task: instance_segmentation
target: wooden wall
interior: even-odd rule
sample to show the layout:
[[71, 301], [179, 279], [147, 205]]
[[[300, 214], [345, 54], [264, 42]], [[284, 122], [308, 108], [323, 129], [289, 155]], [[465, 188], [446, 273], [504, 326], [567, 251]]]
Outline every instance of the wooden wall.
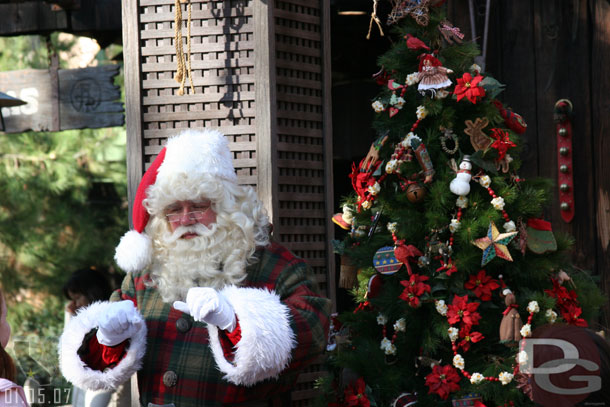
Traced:
[[[554, 191], [552, 205], [544, 216], [552, 222], [554, 230], [566, 231], [576, 239], [572, 258], [577, 266], [594, 272], [601, 277], [601, 286], [610, 294], [610, 150], [607, 134], [610, 130], [610, 75], [607, 70], [610, 63], [610, 3], [605, 0], [566, 1], [562, 0], [500, 0], [491, 2], [488, 48], [487, 70], [503, 83], [507, 84], [502, 100], [525, 118], [528, 125], [523, 169], [520, 174], [525, 177], [541, 176], [557, 180], [557, 147], [553, 114], [555, 102], [562, 98], [569, 98], [574, 106], [573, 126], [574, 130], [573, 154], [574, 176], [575, 216], [569, 225], [561, 220], [557, 187]], [[450, 19], [470, 38], [470, 19], [464, 2], [449, 2]], [[475, 2], [478, 36], [483, 33], [484, 11], [485, 1], [479, 0]], [[610, 304], [606, 309], [605, 326], [610, 328]]]
[[[185, 89], [185, 95], [177, 95], [179, 84], [174, 80], [176, 61], [174, 41], [174, 0], [123, 0], [123, 41], [124, 47], [129, 198], [132, 203], [141, 175], [160, 151], [165, 140], [185, 128], [216, 127], [228, 137], [239, 182], [256, 188], [272, 219], [275, 238], [309, 263], [319, 284], [330, 298], [334, 298], [334, 272], [330, 244], [333, 234], [331, 215], [333, 206], [332, 191], [330, 88], [328, 3], [323, 1], [293, 0], [192, 0], [191, 61], [195, 93]], [[316, 393], [312, 387], [322, 368], [320, 360], [300, 376], [292, 395], [294, 406], [308, 406]]]

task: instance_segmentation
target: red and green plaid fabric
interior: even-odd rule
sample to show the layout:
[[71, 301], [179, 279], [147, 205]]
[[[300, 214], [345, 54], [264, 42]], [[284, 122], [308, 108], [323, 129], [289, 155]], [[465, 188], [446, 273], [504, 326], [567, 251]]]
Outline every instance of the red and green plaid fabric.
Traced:
[[[291, 364], [277, 380], [266, 380], [252, 387], [236, 386], [223, 379], [223, 373], [217, 369], [208, 341], [208, 332], [204, 323], [196, 322], [189, 316], [180, 312], [163, 302], [157, 290], [146, 286], [151, 277], [147, 271], [127, 274], [121, 288], [112, 294], [111, 301], [128, 299], [134, 301], [146, 321], [148, 330], [147, 347], [142, 369], [138, 373], [141, 404], [145, 406], [149, 403], [160, 404], [174, 403], [176, 407], [205, 406], [219, 406], [258, 400], [267, 400], [280, 393], [289, 392], [299, 372], [325, 350], [329, 321], [330, 301], [319, 294], [308, 267], [305, 262], [277, 243], [273, 243], [268, 247], [257, 251], [258, 261], [247, 268], [248, 276], [242, 285], [246, 287], [265, 288], [274, 291], [291, 311], [291, 325], [298, 343], [292, 354]], [[183, 334], [177, 330], [176, 322], [179, 318], [188, 318], [193, 327]], [[169, 387], [163, 383], [163, 375], [168, 371], [174, 371], [178, 378], [175, 386]]]

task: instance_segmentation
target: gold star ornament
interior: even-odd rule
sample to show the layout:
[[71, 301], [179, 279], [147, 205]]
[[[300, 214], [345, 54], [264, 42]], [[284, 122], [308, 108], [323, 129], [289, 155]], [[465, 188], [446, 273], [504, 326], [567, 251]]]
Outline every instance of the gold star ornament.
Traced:
[[513, 261], [509, 251], [508, 250], [507, 245], [519, 232], [500, 233], [494, 223], [490, 221], [490, 224], [488, 229], [487, 236], [477, 239], [472, 243], [483, 250], [483, 254], [481, 266], [484, 266], [497, 256], [508, 261]]

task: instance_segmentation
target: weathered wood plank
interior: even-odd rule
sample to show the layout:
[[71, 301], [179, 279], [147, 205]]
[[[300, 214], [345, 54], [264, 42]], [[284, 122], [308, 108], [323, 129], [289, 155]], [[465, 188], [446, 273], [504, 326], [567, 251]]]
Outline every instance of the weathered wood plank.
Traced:
[[219, 110], [203, 111], [173, 112], [147, 113], [143, 113], [143, 120], [146, 122], [151, 122], [155, 121], [160, 122], [166, 122], [188, 120], [188, 121], [197, 120], [215, 119], [221, 117], [255, 117], [255, 109], [217, 109]]
[[2, 17], [2, 24], [0, 24], [0, 35], [16, 35], [37, 34], [59, 30], [64, 31], [68, 29], [68, 22], [67, 13], [64, 11], [55, 12], [51, 10], [51, 5], [40, 1], [26, 1], [18, 3], [0, 3], [0, 14]]
[[254, 3], [253, 15], [255, 36], [254, 51], [255, 62], [256, 104], [255, 115], [257, 162], [258, 186], [257, 193], [259, 198], [267, 210], [272, 224], [279, 225], [277, 183], [278, 169], [274, 164], [277, 158], [277, 120], [275, 107], [277, 103], [276, 99], [277, 95], [275, 86], [269, 86], [275, 82], [275, 34], [274, 13], [272, 5], [267, 2], [258, 2]]
[[[119, 65], [106, 65], [98, 67], [56, 71], [38, 70], [7, 71], [0, 73], [0, 87], [8, 94], [25, 100], [28, 104], [3, 110], [7, 133], [20, 132], [29, 130], [40, 131], [55, 131], [71, 129], [122, 126], [124, 122], [122, 103], [118, 102], [120, 95], [120, 88], [113, 83], [113, 79], [118, 73]], [[57, 72], [56, 77], [50, 74]]]
[[[142, 105], [141, 74], [139, 68], [141, 63], [140, 44], [140, 24], [137, 0], [122, 0], [123, 50], [125, 65], [124, 71], [126, 116], [128, 196], [129, 208], [129, 222], [132, 226], [132, 216], [133, 203], [139, 182], [146, 168], [142, 148]], [[132, 405], [138, 404], [136, 395], [135, 402], [132, 393]]]
[[278, 142], [277, 147], [278, 151], [294, 152], [311, 153], [315, 153], [319, 154], [324, 153], [324, 147], [321, 145], [302, 144], [292, 143]]
[[291, 202], [295, 201], [312, 202], [324, 202], [324, 198], [325, 198], [324, 194], [320, 193], [306, 193], [294, 192], [296, 193], [288, 192], [280, 192], [277, 194], [279, 201], [287, 201]]
[[322, 90], [322, 84], [320, 81], [301, 79], [296, 79], [291, 77], [280, 75], [278, 73], [277, 77], [276, 84], [289, 86], [300, 87], [304, 89], [309, 89]]
[[[254, 83], [254, 75], [241, 75], [239, 76], [225, 76], [215, 77], [215, 76], [203, 78], [196, 76], [193, 77], [193, 82], [195, 86], [212, 86], [230, 84], [243, 84]], [[175, 88], [179, 88], [180, 84], [173, 79], [147, 79], [142, 81], [142, 89], [152, 89]]]
[[324, 185], [325, 178], [302, 177], [292, 176], [280, 176], [276, 179], [278, 183], [288, 185], [311, 186], [319, 186]]
[[[253, 10], [250, 6], [245, 8], [229, 8], [210, 10], [206, 9], [200, 10], [193, 9], [191, 16], [192, 20], [209, 20], [213, 23], [217, 23], [204, 28], [211, 28], [220, 25], [219, 23], [223, 23], [223, 20], [229, 18], [237, 18], [242, 17], [246, 19], [252, 15]], [[143, 14], [139, 15], [142, 23], [160, 22], [170, 21], [173, 22], [175, 17], [172, 6], [172, 12], [162, 12]], [[236, 25], [236, 27], [242, 27], [247, 24], [242, 24], [240, 25]], [[196, 28], [195, 25], [192, 29]], [[186, 16], [186, 13], [182, 13]]]
[[278, 43], [275, 50], [281, 53], [290, 53], [308, 56], [316, 57], [320, 57], [320, 48], [305, 47], [303, 46], [291, 44]]
[[318, 113], [308, 112], [288, 110], [282, 110], [278, 109], [277, 114], [278, 118], [285, 119], [292, 119], [297, 120], [308, 121], [321, 122], [323, 118], [323, 113]]
[[309, 24], [316, 26], [320, 26], [320, 16], [314, 15], [313, 14], [297, 13], [279, 9], [275, 9], [275, 17], [277, 18]]
[[[191, 54], [202, 53], [219, 52], [242, 51], [248, 51], [253, 49], [254, 43], [253, 41], [239, 41], [241, 42], [217, 43], [210, 42], [202, 43], [193, 43], [191, 46]], [[175, 55], [175, 46], [171, 45], [160, 45], [152, 46], [148, 45], [141, 49], [141, 55], [144, 56], [169, 55]]]
[[24, 100], [28, 104], [10, 108], [2, 108], [2, 114], [6, 125], [5, 133], [14, 133], [26, 131], [31, 129], [38, 131], [49, 131], [53, 126], [53, 111], [51, 103], [52, 95], [53, 91], [48, 70], [22, 70], [18, 71], [0, 72], [0, 89], [11, 96]]
[[120, 98], [120, 88], [113, 83], [114, 77], [118, 74], [120, 66], [116, 65], [105, 65], [105, 66], [58, 71], [59, 85], [60, 130], [83, 128], [98, 128], [124, 125], [123, 104], [116, 101]]
[[[173, 135], [176, 135], [186, 128], [175, 128], [173, 129], [165, 129], [161, 130], [157, 129], [148, 129], [144, 130], [144, 138], [166, 138]], [[254, 134], [254, 126], [244, 126], [234, 125], [236, 126], [221, 127], [218, 129], [226, 135], [231, 135]], [[250, 150], [254, 143], [230, 143], [230, 149], [241, 150]]]
[[201, 94], [201, 93], [182, 95], [144, 96], [143, 101], [144, 105], [166, 105], [190, 103], [221, 102], [234, 101], [255, 101], [255, 96], [254, 92], [213, 93], [206, 93]]
[[279, 68], [288, 69], [296, 71], [306, 72], [313, 73], [321, 73], [321, 65], [317, 64], [312, 64], [299, 61], [292, 61], [284, 59], [279, 59], [278, 57], [276, 65]]
[[[208, 69], [228, 68], [251, 67], [255, 66], [253, 58], [243, 58], [238, 58], [217, 59], [209, 60], [192, 59], [191, 63], [191, 70]], [[141, 65], [142, 72], [152, 72], [175, 71], [177, 66], [176, 61], [170, 62], [147, 62]]]
[[[592, 124], [591, 128], [594, 170], [592, 183], [595, 187], [591, 200], [596, 207], [592, 214], [596, 219], [596, 262], [597, 270], [601, 277], [601, 286], [606, 295], [610, 295], [610, 178], [607, 174], [610, 174], [610, 145], [607, 140], [610, 133], [610, 104], [608, 96], [610, 92], [610, 80], [607, 71], [610, 61], [609, 47], [610, 41], [610, 26], [607, 22], [610, 18], [610, 6], [607, 2], [595, 1], [591, 6], [593, 33], [591, 48], [591, 77], [594, 78], [591, 98]], [[610, 326], [610, 302], [604, 306], [605, 318], [602, 322], [606, 328]]]
[[288, 37], [292, 37], [306, 39], [316, 41], [321, 41], [320, 33], [305, 30], [301, 30], [290, 27], [280, 26], [276, 26], [276, 34], [283, 35]]
[[329, 283], [327, 289], [327, 295], [331, 300], [333, 311], [336, 311], [337, 300], [335, 283], [336, 279], [336, 270], [335, 257], [332, 242], [334, 238], [334, 233], [335, 227], [330, 217], [335, 211], [333, 173], [333, 146], [332, 107], [332, 69], [331, 46], [331, 25], [330, 2], [320, 1], [320, 7], [322, 34], [322, 51], [323, 111], [324, 156], [325, 171], [324, 172], [325, 183], [326, 235], [326, 276]]
[[498, 80], [506, 85], [505, 91], [500, 95], [499, 99], [522, 116], [528, 125], [528, 129], [522, 137], [524, 148], [521, 155], [522, 165], [520, 175], [526, 178], [538, 176], [538, 158], [537, 115], [535, 99], [536, 81], [533, 68], [536, 64], [534, 46], [534, 14], [533, 3], [528, 1], [517, 1], [503, 0], [493, 5], [492, 11], [495, 29], [490, 30], [490, 39], [488, 43], [488, 69]]
[[275, 165], [279, 168], [302, 169], [311, 169], [322, 170], [325, 168], [325, 164], [323, 161], [301, 160], [294, 159], [288, 160], [278, 159]]

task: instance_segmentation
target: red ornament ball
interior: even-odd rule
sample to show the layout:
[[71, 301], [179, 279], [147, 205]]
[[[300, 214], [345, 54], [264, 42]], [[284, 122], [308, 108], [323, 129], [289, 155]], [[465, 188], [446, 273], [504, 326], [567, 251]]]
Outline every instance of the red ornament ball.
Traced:
[[393, 401], [392, 406], [393, 407], [408, 407], [415, 406], [417, 403], [417, 393], [402, 393]]

